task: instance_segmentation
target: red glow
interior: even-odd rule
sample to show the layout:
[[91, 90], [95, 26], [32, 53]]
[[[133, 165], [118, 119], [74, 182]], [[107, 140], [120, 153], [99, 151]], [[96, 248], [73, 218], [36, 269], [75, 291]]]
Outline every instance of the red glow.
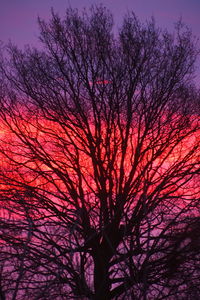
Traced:
[[90, 85], [94, 85], [92, 84], [97, 85], [105, 85], [111, 83], [112, 83], [112, 81], [106, 80], [96, 80], [98, 81], [93, 81], [95, 82], [91, 81], [89, 83]]
[[[51, 192], [56, 197], [60, 190], [68, 194], [68, 187], [65, 181], [61, 179], [57, 169], [67, 176], [73, 183], [77, 190], [80, 188], [80, 182], [84, 193], [90, 195], [90, 202], [98, 194], [101, 189], [101, 182], [95, 178], [95, 168], [94, 163], [87, 147], [87, 140], [83, 131], [79, 132], [76, 128], [72, 126], [66, 130], [60, 124], [42, 119], [38, 120], [33, 118], [28, 120], [22, 118], [18, 124], [9, 119], [13, 131], [7, 126], [1, 124], [0, 130], [3, 150], [6, 155], [1, 154], [1, 169], [7, 172], [10, 176], [16, 180], [17, 188], [22, 189], [26, 186], [30, 186], [45, 191]], [[158, 140], [154, 145], [151, 135], [146, 137], [141, 147], [140, 151], [142, 154], [136, 163], [135, 159], [139, 135], [137, 125], [131, 129], [128, 139], [127, 148], [124, 159], [124, 174], [122, 182], [124, 188], [130, 177], [133, 165], [137, 163], [137, 167], [132, 179], [134, 191], [139, 181], [138, 193], [137, 191], [138, 198], [142, 194], [146, 183], [149, 179], [151, 183], [146, 191], [149, 195], [154, 193], [156, 188], [167, 174], [173, 170], [174, 166], [183, 161], [195, 144], [200, 143], [200, 133], [194, 136], [192, 132], [176, 145], [169, 143], [163, 149], [161, 154], [154, 158], [155, 153], [159, 150], [161, 143], [165, 144], [168, 136], [163, 136], [163, 140]], [[119, 127], [111, 128], [109, 135], [105, 124], [101, 130], [101, 139], [98, 157], [102, 163], [102, 167], [107, 174], [106, 189], [108, 194], [111, 188], [113, 196], [119, 192], [120, 170], [123, 158], [122, 153], [121, 133]], [[189, 199], [192, 194], [199, 193], [199, 187], [198, 182], [190, 181], [182, 186], [180, 181], [176, 183], [176, 177], [171, 185], [164, 187], [160, 194], [170, 192], [176, 196], [185, 194], [185, 200]], [[194, 152], [189, 162], [192, 165], [199, 161], [200, 152]], [[148, 177], [140, 175], [149, 163], [150, 165], [148, 172]], [[2, 189], [9, 189], [10, 185], [2, 181], [1, 186]], [[91, 122], [90, 129], [93, 136], [95, 136], [95, 127]], [[30, 147], [36, 148], [40, 157], [34, 154]], [[114, 157], [112, 170], [109, 166], [112, 157]], [[21, 131], [18, 137], [14, 133], [15, 129], [17, 132]], [[27, 141], [23, 140], [23, 136], [27, 138]], [[185, 167], [184, 163], [182, 167], [184, 172]], [[181, 186], [176, 189], [176, 184]], [[77, 148], [79, 154], [77, 157]], [[112, 182], [109, 180], [112, 176]]]

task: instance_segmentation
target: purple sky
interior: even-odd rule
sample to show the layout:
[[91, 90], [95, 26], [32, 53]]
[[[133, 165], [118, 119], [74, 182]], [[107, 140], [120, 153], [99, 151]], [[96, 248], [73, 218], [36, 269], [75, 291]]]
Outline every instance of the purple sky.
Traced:
[[42, 18], [48, 19], [50, 15], [50, 8], [52, 7], [63, 16], [66, 7], [70, 5], [80, 9], [91, 6], [91, 4], [96, 4], [101, 3], [111, 10], [114, 15], [116, 25], [120, 25], [123, 15], [129, 10], [133, 10], [139, 18], [144, 21], [154, 15], [156, 21], [159, 26], [172, 30], [175, 22], [182, 17], [183, 20], [198, 38], [200, 38], [200, 0], [104, 0], [100, 1], [84, 0], [0, 0], [0, 40], [7, 44], [9, 39], [20, 47], [23, 47], [24, 44], [28, 44], [37, 45], [39, 32], [38, 33], [37, 18], [38, 14]]

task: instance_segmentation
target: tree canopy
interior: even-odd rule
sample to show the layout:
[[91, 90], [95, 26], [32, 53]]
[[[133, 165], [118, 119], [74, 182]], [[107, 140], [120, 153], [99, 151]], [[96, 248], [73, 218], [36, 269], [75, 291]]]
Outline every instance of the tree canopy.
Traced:
[[43, 50], [27, 47], [22, 51], [13, 45], [9, 45], [9, 59], [4, 59], [1, 64], [0, 121], [1, 132], [0, 155], [1, 159], [0, 186], [1, 225], [0, 232], [1, 259], [0, 294], [2, 299], [92, 299], [97, 300], [120, 299], [191, 299], [200, 297], [199, 247], [200, 243], [198, 232], [200, 228], [199, 210], [200, 190], [199, 184], [200, 152], [199, 92], [192, 81], [197, 52], [192, 34], [179, 22], [173, 34], [157, 28], [153, 20], [144, 24], [132, 13], [127, 14], [118, 33], [113, 32], [113, 18], [111, 13], [101, 6], [80, 14], [77, 10], [67, 9], [63, 20], [53, 11], [49, 23], [39, 19], [40, 34]]

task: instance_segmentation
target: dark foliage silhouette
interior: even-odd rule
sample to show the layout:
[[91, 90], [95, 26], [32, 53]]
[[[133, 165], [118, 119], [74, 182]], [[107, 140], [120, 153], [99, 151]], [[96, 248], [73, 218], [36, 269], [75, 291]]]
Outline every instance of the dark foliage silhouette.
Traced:
[[199, 249], [200, 239], [198, 234], [200, 226], [199, 211], [199, 142], [199, 136], [198, 92], [191, 82], [197, 53], [191, 33], [179, 22], [173, 34], [157, 29], [153, 21], [142, 25], [132, 12], [126, 16], [119, 33], [113, 32], [113, 21], [111, 13], [101, 6], [81, 15], [76, 10], [68, 9], [63, 20], [53, 12], [49, 24], [39, 19], [43, 51], [27, 47], [22, 51], [13, 46], [9, 46], [10, 59], [1, 63], [2, 76], [0, 113], [1, 135], [0, 151], [1, 155], [0, 190], [1, 219], [0, 236], [1, 256], [0, 299], [92, 299], [99, 300], [124, 299], [200, 299]]

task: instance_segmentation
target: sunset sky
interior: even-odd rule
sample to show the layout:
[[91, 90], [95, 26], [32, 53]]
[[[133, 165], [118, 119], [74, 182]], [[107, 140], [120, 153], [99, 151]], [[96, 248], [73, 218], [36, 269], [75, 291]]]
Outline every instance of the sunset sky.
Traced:
[[[192, 30], [194, 35], [198, 38], [200, 38], [200, 0], [170, 0], [166, 1], [162, 0], [103, 0], [101, 1], [83, 0], [8, 0], [0, 0], [0, 39], [5, 45], [9, 39], [20, 47], [22, 47], [26, 44], [38, 45], [38, 35], [37, 16], [48, 20], [50, 15], [50, 8], [53, 7], [55, 11], [63, 15], [66, 7], [70, 6], [75, 7], [81, 10], [84, 7], [88, 7], [92, 5], [101, 3], [111, 10], [113, 12], [116, 26], [120, 26], [123, 15], [129, 10], [133, 10], [140, 19], [140, 20], [144, 21], [154, 16], [158, 25], [164, 28], [168, 28], [170, 31], [173, 30], [174, 23], [181, 18]], [[198, 72], [198, 77], [200, 80], [200, 69]]]

